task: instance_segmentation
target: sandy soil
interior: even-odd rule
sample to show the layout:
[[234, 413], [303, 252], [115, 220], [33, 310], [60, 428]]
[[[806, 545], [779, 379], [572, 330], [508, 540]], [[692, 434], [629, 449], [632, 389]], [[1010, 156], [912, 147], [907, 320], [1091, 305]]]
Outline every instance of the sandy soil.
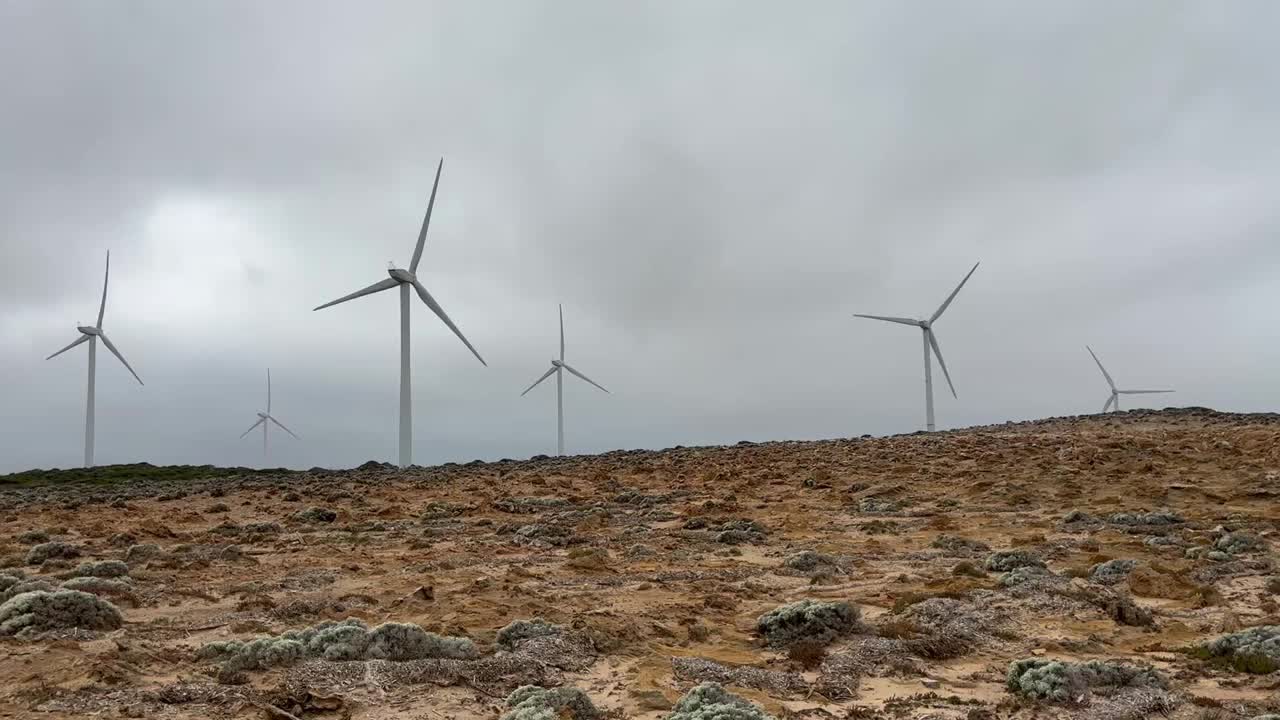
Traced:
[[[918, 718], [1145, 717], [1122, 697], [1093, 696], [1083, 708], [1032, 703], [1005, 691], [1006, 666], [1019, 658], [1122, 659], [1156, 666], [1170, 680], [1169, 715], [1176, 718], [1248, 718], [1280, 706], [1280, 675], [1245, 675], [1191, 658], [1181, 650], [1227, 631], [1280, 621], [1269, 581], [1280, 491], [1280, 418], [1188, 410], [1089, 416], [899, 437], [757, 444], [399, 470], [383, 467], [183, 482], [0, 488], [0, 564], [54, 580], [85, 559], [123, 559], [131, 545], [156, 543], [162, 554], [130, 562], [135, 597], [118, 602], [127, 623], [119, 630], [0, 639], [0, 717], [273, 718], [271, 705], [303, 718], [498, 718], [509, 690], [528, 680], [579, 687], [614, 717], [655, 719], [699, 679], [729, 678], [728, 687], [780, 718]], [[462, 665], [311, 661], [219, 682], [216, 664], [195, 659], [195, 649], [214, 640], [247, 639], [347, 617], [416, 623], [431, 631], [472, 638], [490, 658], [497, 630], [515, 620], [539, 617], [564, 626], [579, 640], [570, 655]], [[765, 647], [756, 633], [756, 617], [782, 604], [807, 598], [846, 601], [861, 609], [864, 627], [808, 658]], [[982, 566], [991, 552], [1017, 548], [1037, 555], [1056, 573], [1052, 583], [1008, 588]], [[913, 604], [938, 597], [962, 642], [943, 653], [906, 640], [934, 637]], [[32, 529], [79, 547], [81, 558], [25, 565]], [[1203, 550], [1225, 531], [1244, 531], [1261, 540], [1258, 547], [1213, 560]], [[1091, 566], [1116, 557], [1138, 560], [1134, 571], [1111, 586], [1089, 579]], [[1114, 514], [1169, 510], [1186, 521], [1158, 526], [1113, 519]], [[1122, 624], [1113, 606], [1127, 597], [1152, 614], [1152, 624]], [[783, 562], [804, 549], [826, 554], [832, 562], [804, 571]], [[290, 515], [313, 505], [337, 511], [334, 522], [306, 523]], [[246, 524], [278, 522], [282, 532], [254, 532]], [[721, 536], [725, 523], [748, 532]]]

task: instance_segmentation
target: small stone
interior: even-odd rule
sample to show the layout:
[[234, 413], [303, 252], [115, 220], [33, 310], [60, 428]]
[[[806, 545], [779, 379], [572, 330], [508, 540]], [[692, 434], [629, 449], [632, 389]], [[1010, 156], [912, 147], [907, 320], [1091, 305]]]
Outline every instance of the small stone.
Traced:
[[936, 689], [940, 687], [940, 683], [938, 680], [930, 678], [925, 678], [921, 680], [921, 684], [925, 687], [931, 689]]

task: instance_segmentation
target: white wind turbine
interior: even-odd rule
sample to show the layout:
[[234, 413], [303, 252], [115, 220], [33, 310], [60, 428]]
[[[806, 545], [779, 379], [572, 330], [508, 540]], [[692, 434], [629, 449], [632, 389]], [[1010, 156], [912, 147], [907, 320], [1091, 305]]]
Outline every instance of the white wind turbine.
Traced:
[[914, 326], [921, 328], [923, 336], [924, 370], [927, 430], [934, 431], [935, 425], [930, 350], [937, 356], [938, 361], [954, 397], [957, 396], [933, 329], [933, 324], [940, 318], [969, 278], [980, 264], [976, 262], [973, 267], [932, 316], [928, 320], [858, 314], [854, 316]]
[[557, 426], [558, 434], [557, 455], [563, 456], [564, 452], [563, 391], [563, 371], [567, 371], [605, 392], [609, 391], [571, 366], [564, 362], [565, 345], [564, 336], [563, 310], [560, 305], [560, 353], [559, 360], [551, 359], [551, 367], [520, 395], [523, 397], [535, 387], [553, 374], [557, 377]]
[[1113, 380], [1096, 355], [1088, 345], [1086, 348], [1092, 356], [1107, 382], [1111, 390], [1110, 395], [1102, 411], [1104, 413], [1108, 412], [1113, 406], [1116, 411], [1120, 410], [1119, 401], [1119, 396], [1123, 394], [1156, 394], [1171, 393], [1175, 391], [1171, 390], [1122, 390], [1117, 388]]
[[410, 265], [408, 270], [396, 268], [393, 262], [388, 272], [391, 277], [313, 309], [318, 310], [399, 286], [400, 293], [400, 328], [401, 350], [399, 440], [399, 465], [404, 468], [412, 464], [412, 426], [410, 360], [410, 288], [416, 291], [423, 303], [436, 314], [453, 333], [466, 345], [482, 364], [488, 365], [436, 301], [419, 281], [415, 274], [421, 258], [435, 199], [443, 163], [442, 158], [439, 163], [427, 209]]
[[268, 456], [268, 422], [273, 423], [293, 437], [300, 440], [300, 438], [271, 415], [271, 399], [272, 395], [271, 390], [271, 380], [270, 371], [268, 367], [267, 372], [267, 399], [265, 412], [258, 412], [257, 415], [259, 419], [247, 430], [240, 436], [241, 440], [261, 424], [263, 432], [263, 451], [264, 461]]
[[143, 384], [139, 377], [110, 340], [102, 329], [109, 275], [109, 250], [106, 259], [106, 270], [104, 274], [104, 288], [96, 325], [92, 326], [77, 325], [81, 336], [67, 346], [47, 357], [46, 361], [84, 342], [90, 342], [89, 354], [84, 455], [84, 467], [93, 467], [95, 432], [95, 386], [97, 341], [100, 339], [110, 352], [120, 360], [140, 384]]

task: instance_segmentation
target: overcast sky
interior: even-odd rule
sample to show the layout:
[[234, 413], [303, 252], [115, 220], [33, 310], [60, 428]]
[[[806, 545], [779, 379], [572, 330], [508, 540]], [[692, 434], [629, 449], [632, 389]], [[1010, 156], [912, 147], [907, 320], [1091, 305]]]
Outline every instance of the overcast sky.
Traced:
[[407, 267], [439, 157], [445, 170], [419, 276], [490, 364], [484, 368], [415, 297], [412, 309], [415, 461], [424, 464], [555, 451], [554, 382], [518, 397], [556, 354], [556, 303], [564, 302], [569, 362], [611, 390], [611, 396], [569, 377], [564, 394], [570, 452], [905, 432], [924, 425], [920, 331], [851, 317], [854, 312], [928, 317], [974, 262], [983, 262], [936, 328], [959, 398], [936, 376], [939, 428], [1099, 411], [1108, 389], [1084, 348], [1090, 343], [1121, 386], [1177, 388], [1156, 402], [1244, 411], [1280, 408], [1280, 77], [1273, 46], [1280, 5], [1269, 0], [1040, 2], [578, 2], [62, 1], [0, 1], [0, 455], [0, 472], [81, 462], [87, 348], [44, 361], [95, 319], [106, 251], [113, 253], [105, 329], [147, 385], [99, 348], [97, 462], [260, 464], [260, 438], [237, 439], [265, 403], [265, 368], [273, 370], [275, 414], [303, 439], [274, 435], [272, 465], [337, 467], [396, 458], [399, 302], [392, 291], [314, 313], [310, 308], [386, 277], [388, 260]]

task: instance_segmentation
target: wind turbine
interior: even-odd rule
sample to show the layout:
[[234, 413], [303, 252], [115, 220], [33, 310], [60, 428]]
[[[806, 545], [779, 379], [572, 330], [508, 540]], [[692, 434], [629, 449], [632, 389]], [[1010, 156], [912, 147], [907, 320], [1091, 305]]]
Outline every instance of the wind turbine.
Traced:
[[319, 310], [358, 298], [398, 287], [400, 292], [400, 328], [401, 350], [399, 440], [399, 466], [406, 467], [412, 463], [412, 425], [410, 361], [410, 287], [414, 290], [426, 306], [466, 345], [482, 364], [488, 365], [418, 279], [416, 273], [422, 254], [435, 199], [443, 163], [441, 158], [436, 174], [427, 209], [408, 271], [397, 267], [392, 262], [388, 272], [390, 277], [338, 299], [314, 308]]
[[257, 415], [259, 419], [247, 430], [240, 436], [241, 440], [261, 424], [263, 431], [263, 447], [264, 461], [268, 456], [268, 422], [273, 423], [293, 437], [300, 440], [300, 438], [271, 415], [271, 382], [270, 371], [268, 367], [267, 372], [267, 400], [265, 412], [258, 412]]
[[1154, 394], [1171, 393], [1175, 391], [1171, 390], [1122, 390], [1117, 388], [1113, 380], [1096, 355], [1089, 346], [1085, 346], [1095, 361], [1107, 382], [1111, 390], [1110, 395], [1101, 413], [1107, 413], [1113, 406], [1116, 411], [1120, 411], [1119, 402], [1119, 396], [1123, 394]]
[[523, 397], [535, 387], [553, 374], [556, 374], [557, 386], [557, 426], [558, 434], [557, 455], [564, 456], [563, 377], [563, 371], [567, 371], [605, 392], [609, 391], [571, 366], [564, 362], [565, 345], [564, 336], [563, 311], [561, 304], [560, 309], [560, 353], [559, 360], [550, 360], [551, 367], [520, 395]]
[[854, 316], [919, 327], [922, 331], [923, 339], [925, 390], [927, 431], [935, 431], [935, 425], [930, 352], [936, 355], [941, 368], [954, 397], [958, 397], [946, 366], [932, 325], [939, 319], [976, 269], [980, 263], [976, 263], [960, 283], [928, 320], [859, 314]]
[[106, 257], [106, 270], [104, 274], [104, 288], [96, 325], [92, 326], [77, 325], [81, 336], [67, 346], [47, 357], [46, 361], [84, 342], [89, 342], [88, 376], [84, 457], [84, 467], [93, 467], [95, 432], [95, 386], [97, 341], [100, 339], [109, 351], [119, 359], [141, 385], [142, 381], [103, 331], [103, 322], [109, 275], [109, 250]]

